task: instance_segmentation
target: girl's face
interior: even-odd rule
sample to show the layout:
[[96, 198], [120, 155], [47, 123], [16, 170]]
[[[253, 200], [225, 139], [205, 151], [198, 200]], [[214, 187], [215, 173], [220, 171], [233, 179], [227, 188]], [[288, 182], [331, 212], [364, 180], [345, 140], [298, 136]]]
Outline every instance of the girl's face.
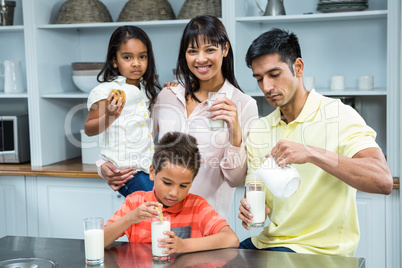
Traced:
[[140, 78], [143, 76], [147, 69], [148, 63], [148, 53], [147, 48], [143, 42], [138, 39], [134, 39], [132, 38], [121, 44], [120, 48], [119, 48], [113, 61], [113, 66], [119, 70], [120, 74], [126, 77], [126, 83], [134, 85], [139, 87], [140, 82]]
[[186, 51], [186, 59], [188, 67], [193, 74], [202, 82], [214, 80], [223, 80], [222, 70], [222, 66], [223, 58], [227, 55], [229, 48], [228, 42], [223, 49], [221, 45], [214, 45], [208, 42], [204, 42], [204, 38], [199, 37], [198, 42], [199, 47], [194, 47], [197, 45], [190, 43]]

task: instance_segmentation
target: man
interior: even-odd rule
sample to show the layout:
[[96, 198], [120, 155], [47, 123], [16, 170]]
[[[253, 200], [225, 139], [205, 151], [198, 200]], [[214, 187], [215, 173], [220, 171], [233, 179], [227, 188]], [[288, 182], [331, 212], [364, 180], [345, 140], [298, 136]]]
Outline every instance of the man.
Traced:
[[[286, 199], [278, 199], [266, 188], [266, 211], [272, 222], [259, 235], [245, 240], [240, 244], [240, 248], [256, 249], [350, 256], [354, 255], [359, 239], [359, 228], [356, 205], [356, 190], [373, 193], [390, 194], [392, 190], [393, 179], [383, 153], [375, 141], [376, 134], [353, 108], [343, 104], [338, 100], [325, 97], [314, 91], [309, 92], [305, 89], [302, 79], [304, 68], [300, 47], [296, 35], [280, 29], [272, 29], [258, 37], [250, 46], [246, 56], [247, 65], [251, 68], [259, 86], [270, 105], [278, 108], [269, 115], [258, 120], [251, 130], [247, 141], [248, 159], [248, 171], [246, 181], [254, 180], [253, 175], [268, 155], [272, 155], [279, 166], [283, 167], [291, 163], [300, 173], [301, 183], [295, 194]], [[252, 217], [246, 199], [241, 199], [239, 218], [243, 221], [243, 225], [247, 230]]]

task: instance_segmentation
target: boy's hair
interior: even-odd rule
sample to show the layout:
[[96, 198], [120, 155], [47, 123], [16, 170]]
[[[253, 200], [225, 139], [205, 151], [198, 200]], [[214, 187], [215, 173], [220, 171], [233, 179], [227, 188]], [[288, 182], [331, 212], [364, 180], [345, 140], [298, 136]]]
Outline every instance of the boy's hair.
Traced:
[[182, 80], [180, 75], [178, 78], [180, 83], [186, 88], [186, 98], [189, 94], [190, 97], [198, 102], [202, 102], [193, 94], [198, 91], [200, 87], [199, 79], [192, 73], [188, 67], [186, 56], [186, 52], [189, 46], [199, 47], [199, 38], [204, 38], [200, 40], [217, 46], [220, 45], [222, 50], [223, 50], [226, 44], [229, 44], [229, 49], [226, 57], [223, 58], [222, 67], [221, 66], [223, 77], [229, 81], [232, 85], [241, 90], [235, 77], [234, 66], [234, 61], [233, 50], [226, 30], [222, 22], [216, 17], [209, 15], [199, 15], [190, 20], [190, 21], [186, 26], [183, 32], [180, 44], [179, 53], [176, 68], [179, 71], [184, 75]]
[[293, 33], [289, 33], [288, 31], [276, 28], [272, 28], [271, 30], [266, 32], [262, 34], [257, 38], [253, 41], [248, 50], [245, 58], [247, 66], [250, 68], [253, 60], [261, 56], [272, 54], [279, 54], [280, 61], [287, 63], [294, 76], [293, 64], [297, 58], [301, 58], [301, 51], [299, 43], [297, 36]]
[[180, 132], [167, 132], [155, 145], [155, 150], [152, 163], [156, 175], [165, 166], [167, 162], [178, 165], [182, 165], [187, 169], [191, 170], [193, 174], [193, 179], [197, 175], [200, 165], [200, 158], [201, 158], [196, 139], [191, 135]]
[[107, 52], [106, 61], [104, 66], [100, 72], [97, 77], [98, 82], [109, 82], [121, 75], [118, 69], [113, 67], [113, 60], [116, 58], [117, 52], [120, 49], [121, 45], [131, 39], [136, 39], [141, 41], [147, 48], [147, 54], [148, 64], [147, 69], [144, 74], [142, 78], [142, 83], [145, 87], [147, 96], [150, 101], [150, 109], [155, 102], [157, 94], [161, 87], [158, 81], [155, 60], [153, 52], [152, 45], [151, 41], [146, 33], [140, 28], [135, 26], [127, 25], [118, 27], [112, 34], [110, 38]]

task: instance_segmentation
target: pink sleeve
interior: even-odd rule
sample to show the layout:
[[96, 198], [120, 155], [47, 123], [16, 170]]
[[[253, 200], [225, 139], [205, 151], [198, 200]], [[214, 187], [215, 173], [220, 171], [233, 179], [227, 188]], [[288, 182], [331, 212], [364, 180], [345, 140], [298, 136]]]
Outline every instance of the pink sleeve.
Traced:
[[221, 161], [220, 166], [223, 173], [228, 183], [232, 187], [236, 187], [243, 183], [245, 180], [247, 169], [247, 155], [245, 142], [249, 132], [251, 126], [258, 118], [258, 112], [257, 105], [255, 100], [251, 98], [242, 110], [238, 115], [242, 131], [243, 138], [240, 147], [235, 147], [231, 145], [225, 149], [224, 157]]

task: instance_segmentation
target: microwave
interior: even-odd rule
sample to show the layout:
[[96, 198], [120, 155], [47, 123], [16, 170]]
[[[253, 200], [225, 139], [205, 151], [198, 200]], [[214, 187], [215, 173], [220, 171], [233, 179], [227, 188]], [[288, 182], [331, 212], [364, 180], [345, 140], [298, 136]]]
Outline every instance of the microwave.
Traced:
[[29, 129], [28, 116], [29, 115], [24, 114], [20, 115], [0, 115], [0, 163], [21, 163], [28, 162], [30, 158]]

